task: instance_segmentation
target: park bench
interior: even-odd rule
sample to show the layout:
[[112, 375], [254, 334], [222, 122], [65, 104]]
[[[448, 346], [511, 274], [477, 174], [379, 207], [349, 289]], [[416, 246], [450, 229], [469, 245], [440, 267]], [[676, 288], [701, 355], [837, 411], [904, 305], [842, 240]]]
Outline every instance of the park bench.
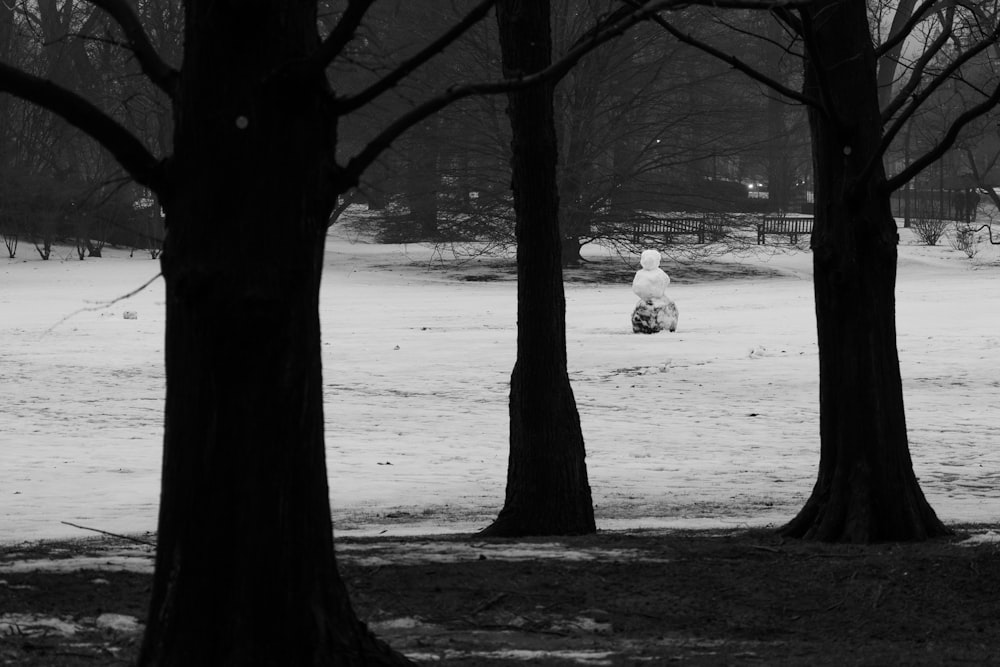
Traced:
[[657, 240], [669, 245], [677, 236], [688, 236], [695, 237], [700, 245], [710, 240], [716, 240], [721, 234], [721, 224], [717, 219], [706, 216], [693, 216], [691, 217], [675, 217], [641, 221], [634, 223], [632, 230], [632, 241], [637, 244], [647, 240]]
[[763, 216], [757, 224], [757, 244], [761, 245], [766, 243], [767, 234], [778, 235], [788, 235], [791, 244], [797, 243], [799, 235], [811, 234], [813, 227], [813, 217], [805, 216], [788, 217], [783, 215], [775, 215], [771, 216]]

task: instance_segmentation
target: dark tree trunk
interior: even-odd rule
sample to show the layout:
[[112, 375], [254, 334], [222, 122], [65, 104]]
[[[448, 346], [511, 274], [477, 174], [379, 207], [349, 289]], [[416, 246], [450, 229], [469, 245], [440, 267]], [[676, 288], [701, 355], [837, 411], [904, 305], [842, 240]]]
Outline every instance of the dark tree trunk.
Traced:
[[562, 256], [562, 267], [578, 266], [582, 260], [581, 254], [582, 244], [590, 234], [593, 214], [588, 199], [587, 187], [592, 177], [592, 158], [586, 154], [588, 143], [593, 142], [594, 123], [593, 117], [598, 95], [594, 81], [595, 75], [588, 66], [592, 61], [585, 58], [574, 70], [574, 85], [563, 97], [560, 106], [562, 112], [556, 137], [565, 159], [558, 173], [557, 186], [561, 204]]
[[[8, 168], [13, 167], [15, 154], [13, 136], [11, 136], [13, 124], [10, 110], [12, 97], [8, 95], [0, 95], [0, 176]], [[14, 6], [6, 3], [0, 3], [0, 61], [9, 63], [15, 61], [12, 57], [16, 44], [14, 37]]]
[[[577, 155], [580, 151], [570, 149], [567, 153], [567, 165], [562, 171], [562, 178], [558, 179], [556, 187], [560, 197], [562, 217], [567, 218], [561, 222], [561, 266], [570, 267], [579, 265], [581, 261], [581, 240], [590, 230], [590, 211], [586, 209], [582, 200], [585, 175], [581, 166], [585, 159], [582, 155]], [[583, 144], [582, 140], [578, 141], [570, 130], [563, 134], [575, 145]]]
[[767, 142], [767, 169], [769, 209], [773, 211], [787, 211], [790, 201], [789, 141], [785, 121], [785, 102], [773, 95], [766, 100], [767, 126], [768, 135]]
[[186, 47], [176, 123], [175, 150], [163, 199], [169, 217], [162, 267], [166, 285], [166, 415], [162, 487], [155, 578], [139, 665], [359, 665], [408, 663], [376, 640], [356, 618], [335, 564], [325, 461], [318, 301], [326, 221], [338, 191], [332, 166], [336, 122], [326, 105], [327, 85], [321, 76], [308, 80], [281, 74], [281, 67], [317, 47], [315, 0], [256, 1], [247, 6], [190, 0], [186, 3]]
[[[509, 114], [513, 135], [512, 179], [516, 222], [518, 274], [518, 326], [517, 359], [511, 378], [510, 405], [510, 452], [505, 504], [496, 521], [482, 532], [486, 535], [504, 536], [585, 534], [596, 531], [579, 417], [567, 372], [565, 333], [565, 302], [562, 279], [556, 177], [556, 146], [551, 83], [509, 93]], [[497, 9], [505, 77], [542, 70], [550, 60], [549, 0], [500, 0]]]
[[406, 181], [407, 189], [407, 199], [414, 237], [423, 240], [435, 240], [438, 236], [438, 204], [437, 199], [440, 188], [440, 177], [438, 168], [439, 144], [434, 129], [434, 120], [430, 119], [412, 130]]
[[361, 189], [369, 211], [384, 211], [388, 205], [387, 189], [389, 184], [388, 169], [383, 160], [378, 160], [366, 172], [363, 186]]
[[[788, 211], [791, 192], [791, 170], [789, 150], [789, 138], [786, 122], [787, 102], [776, 95], [768, 95], [764, 102], [767, 121], [766, 156], [768, 187], [768, 206], [771, 211]], [[781, 72], [783, 59], [780, 51], [767, 48], [769, 70], [773, 72]], [[781, 24], [777, 20], [767, 20], [768, 37], [778, 43], [783, 39]]]
[[863, 542], [922, 539], [947, 533], [922, 494], [914, 474], [908, 447], [903, 398], [896, 343], [894, 295], [898, 238], [878, 148], [882, 133], [875, 81], [875, 59], [869, 35], [864, 3], [831, 0], [801, 11], [807, 31], [805, 87], [807, 94], [825, 101], [825, 109], [810, 111], [815, 174], [815, 226], [812, 240], [820, 368], [820, 420], [821, 454], [818, 478], [811, 496], [797, 517], [782, 529], [785, 535], [828, 541]]

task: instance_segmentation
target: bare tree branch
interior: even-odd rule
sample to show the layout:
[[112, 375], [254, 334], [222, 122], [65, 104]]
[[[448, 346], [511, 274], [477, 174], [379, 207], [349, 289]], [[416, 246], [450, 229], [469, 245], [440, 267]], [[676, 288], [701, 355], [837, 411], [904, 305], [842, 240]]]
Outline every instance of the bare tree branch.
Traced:
[[[356, 183], [362, 172], [405, 131], [452, 103], [470, 96], [499, 94], [549, 81], [555, 81], [563, 76], [585, 55], [602, 44], [622, 34], [634, 25], [649, 18], [655, 10], [637, 10], [626, 13], [624, 18], [615, 22], [621, 16], [617, 14], [605, 19], [613, 24], [603, 30], [591, 31], [576, 42], [572, 48], [559, 60], [543, 70], [527, 76], [484, 83], [470, 83], [453, 86], [442, 94], [425, 102], [409, 111], [387, 127], [361, 151], [346, 164], [345, 171], [350, 183]], [[666, 2], [650, 3], [658, 6], [677, 5], [683, 0], [670, 0]]]
[[[919, 86], [923, 80], [925, 68], [947, 43], [952, 33], [955, 9], [953, 5], [948, 8], [947, 14], [942, 24], [941, 32], [925, 49], [913, 68], [906, 84], [881, 113], [883, 124], [889, 121], [905, 104], [907, 100]], [[912, 109], [905, 117], [912, 115]], [[958, 68], [954, 68], [949, 71], [954, 72]]]
[[115, 533], [100, 529], [89, 527], [66, 521], [61, 521], [62, 524], [81, 529], [82, 530], [94, 532], [144, 545], [152, 547], [157, 545], [153, 542], [147, 541], [126, 535]]
[[[410, 128], [448, 105], [470, 96], [500, 94], [548, 81], [556, 81], [569, 72], [581, 58], [602, 44], [621, 35], [633, 26], [643, 21], [656, 20], [659, 12], [694, 5], [701, 5], [722, 8], [771, 10], [777, 8], [788, 8], [808, 5], [813, 0], [645, 0], [622, 0], [629, 7], [609, 13], [574, 44], [563, 57], [544, 70], [527, 76], [487, 83], [472, 83], [453, 86], [442, 94], [415, 107], [388, 126], [347, 163], [340, 175], [350, 184], [356, 184], [362, 172], [400, 136]], [[798, 92], [786, 88], [793, 98], [812, 103]]]
[[[911, 12], [910, 16], [903, 25], [899, 25], [895, 16], [890, 29], [891, 33], [887, 40], [876, 48], [876, 57], [898, 55], [902, 49], [903, 43], [918, 23], [923, 20], [925, 16], [940, 0], [925, 0], [922, 4]], [[901, 10], [905, 11], [911, 7], [916, 0], [906, 0], [905, 6], [902, 2], [897, 9], [897, 17]]]
[[990, 96], [979, 104], [968, 109], [957, 117], [948, 129], [941, 141], [925, 154], [913, 162], [901, 172], [894, 177], [886, 181], [884, 188], [889, 192], [895, 191], [912, 179], [924, 169], [936, 161], [952, 147], [962, 129], [972, 121], [993, 109], [1000, 101], [1000, 85], [998, 85]]
[[1000, 157], [1000, 152], [994, 152], [990, 158], [983, 167], [983, 169], [979, 169], [972, 149], [967, 146], [963, 149], [966, 155], [966, 159], [972, 170], [973, 176], [980, 183], [984, 181], [984, 176], [994, 169]]
[[121, 27], [128, 45], [134, 54], [144, 74], [171, 99], [176, 99], [178, 82], [178, 72], [161, 59], [152, 44], [136, 13], [125, 0], [87, 0], [92, 4], [110, 15]]
[[776, 8], [772, 10], [773, 16], [784, 25], [787, 31], [801, 37], [803, 33], [802, 24], [801, 20], [789, 10], [784, 8]]
[[[994, 45], [1000, 36], [1000, 23], [991, 34], [961, 54], [936, 76], [918, 93], [913, 95], [910, 103], [885, 132], [879, 152], [881, 154], [888, 150], [889, 146], [895, 137], [902, 129], [905, 124], [933, 93], [952, 77], [967, 62], [983, 51]], [[884, 123], [889, 118], [884, 116]]]
[[924, 0], [924, 4], [914, 12], [914, 7], [917, 0], [900, 0], [896, 6], [887, 37], [881, 45], [876, 46], [875, 53], [877, 64], [877, 72], [876, 77], [878, 92], [879, 105], [881, 109], [888, 107], [892, 96], [892, 88], [897, 79], [897, 69], [901, 64], [900, 59], [904, 43], [919, 21], [913, 20], [928, 10], [935, 0]]
[[985, 229], [988, 233], [989, 237], [989, 242], [993, 245], [1000, 245], [1000, 239], [994, 241], [993, 235], [992, 224], [982, 224], [979, 228], [974, 230], [969, 230], [973, 233], [977, 233]]
[[6, 92], [42, 107], [58, 115], [93, 138], [108, 150], [135, 181], [158, 192], [163, 185], [163, 163], [155, 158], [151, 153], [135, 136], [93, 104], [81, 96], [46, 79], [29, 74], [0, 62], [0, 92]]
[[821, 108], [820, 101], [811, 98], [796, 90], [784, 85], [775, 79], [752, 67], [734, 55], [726, 53], [719, 49], [689, 34], [681, 32], [676, 26], [657, 15], [651, 19], [679, 41], [702, 51], [725, 63], [754, 80], [768, 87], [786, 97], [812, 107]]
[[495, 4], [497, 0], [483, 0], [460, 21], [437, 39], [368, 88], [355, 95], [338, 100], [335, 108], [338, 115], [343, 115], [363, 106], [392, 88], [418, 68], [443, 51], [483, 18]]
[[721, 19], [721, 16], [714, 16], [715, 21], [729, 30], [738, 34], [746, 36], [765, 44], [769, 44], [786, 54], [799, 59], [803, 58], [803, 53], [798, 52], [793, 49], [793, 45], [801, 40], [800, 33], [790, 31], [786, 23], [782, 19], [778, 17], [777, 13], [773, 13], [772, 17], [777, 23], [784, 34], [792, 37], [792, 43], [788, 44], [783, 43], [777, 39], [740, 26], [735, 22]]
[[323, 42], [312, 59], [312, 64], [324, 70], [343, 50], [353, 38], [357, 29], [375, 0], [348, 0], [347, 7], [334, 28]]

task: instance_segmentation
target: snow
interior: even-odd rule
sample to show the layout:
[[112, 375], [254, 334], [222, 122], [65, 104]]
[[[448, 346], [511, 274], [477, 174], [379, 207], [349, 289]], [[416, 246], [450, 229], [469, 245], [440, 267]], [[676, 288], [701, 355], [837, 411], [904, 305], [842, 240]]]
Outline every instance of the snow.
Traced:
[[553, 625], [552, 629], [556, 631], [561, 631], [584, 632], [598, 634], [609, 634], [612, 630], [612, 626], [610, 622], [597, 620], [586, 616], [579, 616]]
[[[110, 552], [106, 555], [96, 556], [75, 556], [63, 558], [13, 558], [0, 560], [0, 574], [17, 574], [33, 572], [64, 573], [82, 570], [131, 572], [142, 574], [152, 574], [154, 567], [153, 555], [151, 552], [122, 555]], [[96, 585], [108, 584], [107, 580], [97, 578], [90, 582]], [[6, 583], [0, 579], [0, 584]]]
[[[809, 252], [800, 250], [769, 251], [729, 261], [769, 265], [783, 276], [695, 282], [671, 268], [671, 295], [684, 315], [677, 332], [643, 335], [631, 333], [632, 285], [566, 284], [569, 373], [581, 415], [599, 529], [726, 527], [776, 525], [793, 517], [813, 487], [818, 461], [817, 360]], [[514, 281], [466, 282], [436, 268], [434, 248], [357, 243], [336, 228], [329, 241], [322, 299], [328, 464], [335, 524], [340, 535], [407, 535], [473, 531], [488, 525], [503, 503], [507, 461], [507, 387], [516, 349]], [[22, 244], [17, 260], [0, 260], [0, 543], [86, 535], [63, 521], [117, 533], [137, 534], [156, 530], [162, 432], [164, 299], [162, 279], [122, 302], [110, 302], [157, 276], [158, 263], [123, 250], [106, 250], [106, 258], [77, 261], [70, 252], [43, 263]], [[928, 249], [903, 238], [897, 294], [898, 337], [914, 466], [933, 508], [947, 522], [996, 523], [1000, 512], [995, 490], [1000, 487], [1000, 328], [1000, 265], [993, 247], [971, 260], [945, 245]]]
[[614, 653], [610, 652], [594, 650], [540, 650], [518, 649], [506, 649], [493, 651], [468, 651], [448, 650], [438, 653], [407, 652], [407, 657], [419, 662], [434, 662], [444, 660], [451, 660], [463, 658], [468, 659], [474, 657], [478, 659], [531, 661], [535, 664], [541, 664], [537, 661], [557, 659], [561, 661], [571, 661], [577, 664], [598, 666], [613, 665]]
[[133, 616], [114, 613], [102, 613], [95, 619], [94, 623], [97, 628], [125, 634], [138, 633], [141, 629], [143, 624], [138, 619]]
[[20, 635], [31, 634], [50, 635], [54, 634], [68, 636], [76, 634], [81, 628], [78, 624], [69, 619], [30, 614], [0, 614], [0, 632], [8, 636], [16, 634]]
[[549, 659], [571, 660], [577, 664], [586, 665], [612, 665], [614, 653], [605, 651], [587, 650], [559, 650], [555, 651], [518, 649], [508, 649], [499, 651], [479, 652], [473, 654], [484, 659], [501, 659], [527, 661], [533, 661]]
[[89, 617], [74, 619], [32, 614], [5, 613], [0, 615], [0, 635], [7, 636], [15, 635], [22, 636], [49, 636], [53, 635], [72, 636], [84, 630], [93, 629], [124, 635], [138, 633], [144, 625], [133, 616], [111, 613], [103, 613], [95, 618]]

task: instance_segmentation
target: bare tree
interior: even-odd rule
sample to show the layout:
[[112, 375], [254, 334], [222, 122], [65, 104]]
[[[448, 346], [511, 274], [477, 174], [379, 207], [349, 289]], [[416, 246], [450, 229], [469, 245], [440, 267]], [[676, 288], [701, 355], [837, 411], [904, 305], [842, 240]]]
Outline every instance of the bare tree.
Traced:
[[[508, 113], [512, 129], [512, 176], [518, 255], [518, 318], [517, 357], [510, 384], [510, 447], [505, 504], [495, 522], [480, 534], [491, 536], [509, 536], [592, 533], [596, 530], [579, 416], [568, 377], [565, 336], [565, 305], [560, 258], [559, 198], [556, 173], [557, 150], [553, 103], [553, 81], [509, 93]], [[505, 78], [514, 78], [543, 71], [552, 62], [549, 0], [502, 0], [496, 5]]]
[[[712, 44], [679, 26], [661, 19], [660, 24], [676, 38], [719, 57], [747, 75], [808, 108], [815, 168], [815, 224], [812, 241], [820, 365], [820, 421], [821, 453], [818, 480], [801, 513], [782, 530], [786, 535], [833, 541], [915, 540], [948, 532], [928, 504], [913, 473], [907, 437], [896, 339], [894, 294], [898, 236], [889, 205], [890, 194], [932, 164], [952, 146], [962, 128], [994, 107], [1000, 99], [1000, 85], [977, 89], [974, 100], [939, 131], [935, 141], [889, 176], [884, 165], [885, 156], [913, 116], [946, 84], [960, 78], [964, 67], [998, 39], [996, 2], [968, 5], [948, 0], [897, 4], [888, 37], [875, 46], [865, 3], [818, 0], [796, 7], [775, 10], [786, 36], [773, 46], [803, 55], [805, 83], [801, 91], [789, 87], [718, 44]], [[914, 56], [903, 59], [899, 45], [917, 31], [922, 31], [924, 48]], [[963, 48], [946, 52], [946, 47], [961, 30], [966, 36]], [[976, 20], [960, 20], [972, 12], [978, 13]]]
[[[554, 104], [559, 156], [558, 170], [565, 265], [579, 263], [584, 245], [597, 241], [627, 252], [635, 249], [634, 224], [678, 212], [697, 214], [768, 206], [766, 202], [749, 202], [743, 181], [775, 181], [776, 197], [808, 173], [809, 160], [804, 111], [777, 98], [762, 99], [756, 85], [707, 55], [661, 40], [658, 28], [640, 25], [621, 38], [592, 51], [556, 85]], [[514, 246], [514, 215], [507, 180], [510, 131], [496, 98], [484, 97], [444, 110], [439, 126], [449, 130], [423, 133], [432, 141], [404, 141], [385, 159], [388, 175], [379, 172], [379, 184], [363, 182], [363, 186], [389, 193], [397, 202], [382, 213], [392, 240], [431, 240], [413, 216], [410, 192], [438, 194], [426, 209], [436, 213], [439, 238], [444, 243], [469, 239], [492, 242], [506, 249]], [[500, 58], [495, 26], [486, 22], [476, 27], [477, 39], [459, 43], [452, 58], [438, 64], [433, 74], [445, 78], [457, 70], [463, 78], [482, 79], [496, 69]], [[595, 0], [560, 0], [552, 3], [553, 47], [556, 53], [571, 48], [589, 26], [600, 20], [609, 3]], [[375, 37], [387, 52], [404, 48], [432, 14], [414, 6], [402, 8], [406, 28], [388, 21]], [[789, 70], [790, 85], [801, 85], [801, 74]], [[680, 9], [678, 13], [706, 23], [701, 15]], [[396, 90], [399, 104], [414, 91]], [[795, 58], [779, 57], [782, 67]], [[410, 178], [416, 163], [418, 179]], [[430, 175], [431, 184], [420, 186]]]
[[[661, 2], [610, 17], [546, 70], [509, 80], [454, 85], [415, 104], [344, 154], [338, 154], [338, 120], [376, 101], [456, 40], [486, 15], [494, 1], [479, 1], [435, 38], [359, 89], [339, 88], [335, 72], [359, 46], [355, 37], [374, 0], [349, 0], [321, 22], [315, 0], [255, 0], [238, 7], [206, 0], [185, 1], [182, 69], [162, 57], [131, 3], [124, 0], [89, 0], [114, 21], [144, 75], [169, 99], [175, 122], [169, 149], [160, 155], [83, 93], [6, 63], [0, 63], [0, 90], [51, 110], [102, 144], [138, 184], [156, 193], [167, 211], [167, 234], [160, 260], [166, 287], [166, 398], [162, 489], [154, 582], [139, 665], [296, 664], [401, 664], [407, 661], [376, 640], [356, 618], [335, 562], [324, 451], [323, 406], [318, 305], [323, 252], [328, 221], [339, 197], [358, 184], [360, 175], [407, 130], [460, 99], [526, 87], [564, 74], [587, 52], [673, 2]], [[264, 256], [255, 251], [259, 241], [279, 228], [283, 241]]]

